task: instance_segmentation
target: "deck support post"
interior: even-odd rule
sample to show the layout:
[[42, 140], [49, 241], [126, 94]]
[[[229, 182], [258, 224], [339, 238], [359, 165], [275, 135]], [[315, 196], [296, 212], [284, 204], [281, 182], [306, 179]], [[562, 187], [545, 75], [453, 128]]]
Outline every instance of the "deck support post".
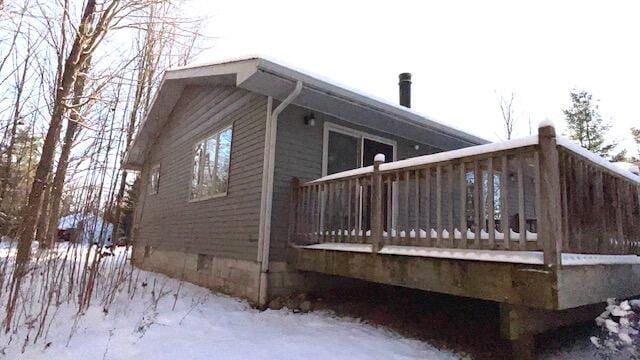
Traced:
[[538, 133], [539, 141], [539, 163], [534, 165], [539, 167], [539, 179], [537, 179], [540, 187], [540, 194], [538, 214], [538, 236], [542, 237], [544, 254], [544, 263], [550, 270], [555, 271], [561, 266], [562, 236], [561, 225], [562, 218], [561, 203], [559, 157], [557, 148], [555, 128], [552, 126], [541, 126]]
[[374, 159], [371, 188], [371, 234], [372, 252], [376, 253], [380, 250], [382, 245], [383, 225], [383, 201], [382, 197], [383, 191], [382, 176], [379, 169], [380, 165], [385, 162], [384, 154], [377, 154]]
[[525, 307], [512, 305], [504, 303], [500, 303], [500, 333], [502, 338], [511, 342], [511, 351], [513, 359], [532, 360], [535, 358], [535, 336], [533, 331], [528, 328], [527, 313]]

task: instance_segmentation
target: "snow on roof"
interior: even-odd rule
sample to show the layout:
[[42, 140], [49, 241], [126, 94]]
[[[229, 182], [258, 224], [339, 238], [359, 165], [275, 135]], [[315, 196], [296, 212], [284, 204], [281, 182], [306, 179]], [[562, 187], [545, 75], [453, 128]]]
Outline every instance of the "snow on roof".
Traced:
[[101, 216], [96, 216], [92, 214], [74, 213], [59, 219], [58, 229], [65, 230], [77, 229], [82, 226], [83, 230], [82, 241], [85, 243], [92, 243], [100, 240], [101, 233], [102, 231], [102, 240], [106, 242], [111, 237], [113, 226], [111, 223], [105, 222]]
[[209, 66], [218, 65], [235, 62], [245, 61], [250, 60], [262, 58], [265, 59], [265, 56], [255, 55], [240, 55], [242, 56], [230, 57], [221, 59], [207, 62], [195, 63], [182, 66], [172, 67], [167, 69], [168, 72], [172, 71], [176, 71], [192, 69]]
[[[480, 145], [449, 151], [405, 159], [380, 165], [380, 171], [389, 171], [411, 167], [447, 161], [459, 158], [467, 157], [534, 145], [538, 145], [538, 135], [526, 137], [506, 141]], [[603, 167], [632, 181], [640, 184], [640, 176], [635, 175], [634, 173], [615, 164], [596, 154], [591, 152], [568, 139], [558, 136], [556, 139], [558, 145], [563, 147]], [[368, 174], [373, 171], [373, 166], [367, 166], [333, 174], [314, 180], [308, 183], [315, 183]]]
[[211, 62], [197, 63], [180, 67], [169, 68], [168, 72], [193, 69], [210, 66], [219, 65], [256, 59], [259, 60], [259, 67], [269, 66], [269, 63], [297, 72], [311, 78], [342, 89], [377, 102], [403, 112], [409, 113], [424, 119], [441, 125], [463, 133], [481, 140], [481, 142], [487, 142], [487, 140], [471, 134], [469, 131], [461, 128], [455, 123], [438, 119], [431, 116], [388, 100], [378, 97], [360, 89], [355, 88], [331, 78], [316, 73], [288, 63], [274, 57], [256, 54], [247, 55], [221, 59]]

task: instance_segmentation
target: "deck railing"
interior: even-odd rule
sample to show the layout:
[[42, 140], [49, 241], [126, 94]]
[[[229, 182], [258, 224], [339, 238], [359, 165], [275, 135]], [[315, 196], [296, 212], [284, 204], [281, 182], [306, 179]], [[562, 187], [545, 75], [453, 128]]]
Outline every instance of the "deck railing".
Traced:
[[303, 184], [293, 183], [293, 204], [290, 221], [292, 242], [299, 245], [322, 243], [372, 243], [372, 251], [377, 252], [383, 245], [397, 245], [495, 250], [544, 251], [545, 264], [552, 266], [560, 264], [560, 252], [604, 254], [634, 254], [638, 252], [640, 241], [640, 178], [613, 167], [604, 160], [561, 138], [556, 139], [554, 127], [539, 128], [539, 135], [500, 143], [483, 145], [384, 164], [384, 159], [377, 158], [373, 166], [331, 175]]

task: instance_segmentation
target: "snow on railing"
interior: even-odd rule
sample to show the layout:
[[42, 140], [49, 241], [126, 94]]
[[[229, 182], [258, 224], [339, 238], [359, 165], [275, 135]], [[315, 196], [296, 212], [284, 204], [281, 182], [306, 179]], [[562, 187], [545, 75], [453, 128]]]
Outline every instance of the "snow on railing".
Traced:
[[[380, 165], [380, 171], [385, 172], [414, 167], [421, 166], [463, 158], [475, 156], [519, 148], [536, 145], [538, 144], [538, 136], [530, 136], [506, 141], [468, 147], [460, 149], [421, 156], [406, 159], [393, 162], [385, 163]], [[345, 171], [325, 176], [315, 180], [308, 182], [308, 184], [323, 182], [334, 180], [371, 174], [373, 171], [373, 166], [359, 168]]]
[[387, 163], [379, 161], [375, 165], [334, 174], [294, 187], [294, 219], [291, 228], [292, 241], [301, 244], [324, 243], [370, 243], [374, 252], [387, 245], [497, 250], [540, 251], [545, 252], [545, 264], [557, 267], [562, 251], [598, 254], [634, 254], [640, 249], [640, 222], [636, 220], [640, 212], [640, 178], [567, 140], [556, 136], [553, 127], [539, 128], [539, 135], [492, 144], [481, 145]]

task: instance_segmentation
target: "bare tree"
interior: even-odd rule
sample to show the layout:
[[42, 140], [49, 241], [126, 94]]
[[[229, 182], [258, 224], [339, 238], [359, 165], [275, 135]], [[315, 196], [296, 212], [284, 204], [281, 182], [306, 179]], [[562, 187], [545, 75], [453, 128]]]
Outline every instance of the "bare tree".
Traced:
[[505, 134], [507, 140], [510, 140], [512, 137], [515, 121], [514, 106], [515, 92], [511, 92], [509, 96], [500, 95], [499, 99], [499, 104], [503, 121], [504, 130]]
[[[77, 76], [80, 71], [110, 30], [125, 25], [120, 22], [135, 12], [148, 6], [154, 0], [110, 0], [98, 4], [96, 0], [87, 0], [83, 8], [81, 19], [74, 30], [75, 34], [73, 42], [65, 59], [55, 91], [50, 119], [43, 146], [41, 157], [36, 169], [35, 178], [32, 184], [27, 203], [23, 210], [21, 226], [18, 235], [18, 248], [12, 284], [12, 294], [9, 298], [8, 309], [5, 324], [9, 324], [13, 315], [17, 295], [26, 266], [30, 256], [32, 242], [40, 206], [45, 188], [47, 184], [47, 176], [51, 172], [58, 139], [64, 115], [68, 109], [67, 101], [74, 85]], [[63, 9], [66, 17], [67, 9]]]
[[55, 240], [57, 233], [58, 220], [60, 216], [60, 211], [61, 199], [70, 155], [79, 122], [81, 121], [79, 117], [79, 111], [76, 107], [80, 105], [84, 90], [86, 74], [90, 66], [90, 59], [88, 59], [74, 84], [72, 107], [64, 137], [63, 143], [51, 189], [51, 200], [50, 198], [51, 213], [43, 240], [48, 246], [52, 245]]

